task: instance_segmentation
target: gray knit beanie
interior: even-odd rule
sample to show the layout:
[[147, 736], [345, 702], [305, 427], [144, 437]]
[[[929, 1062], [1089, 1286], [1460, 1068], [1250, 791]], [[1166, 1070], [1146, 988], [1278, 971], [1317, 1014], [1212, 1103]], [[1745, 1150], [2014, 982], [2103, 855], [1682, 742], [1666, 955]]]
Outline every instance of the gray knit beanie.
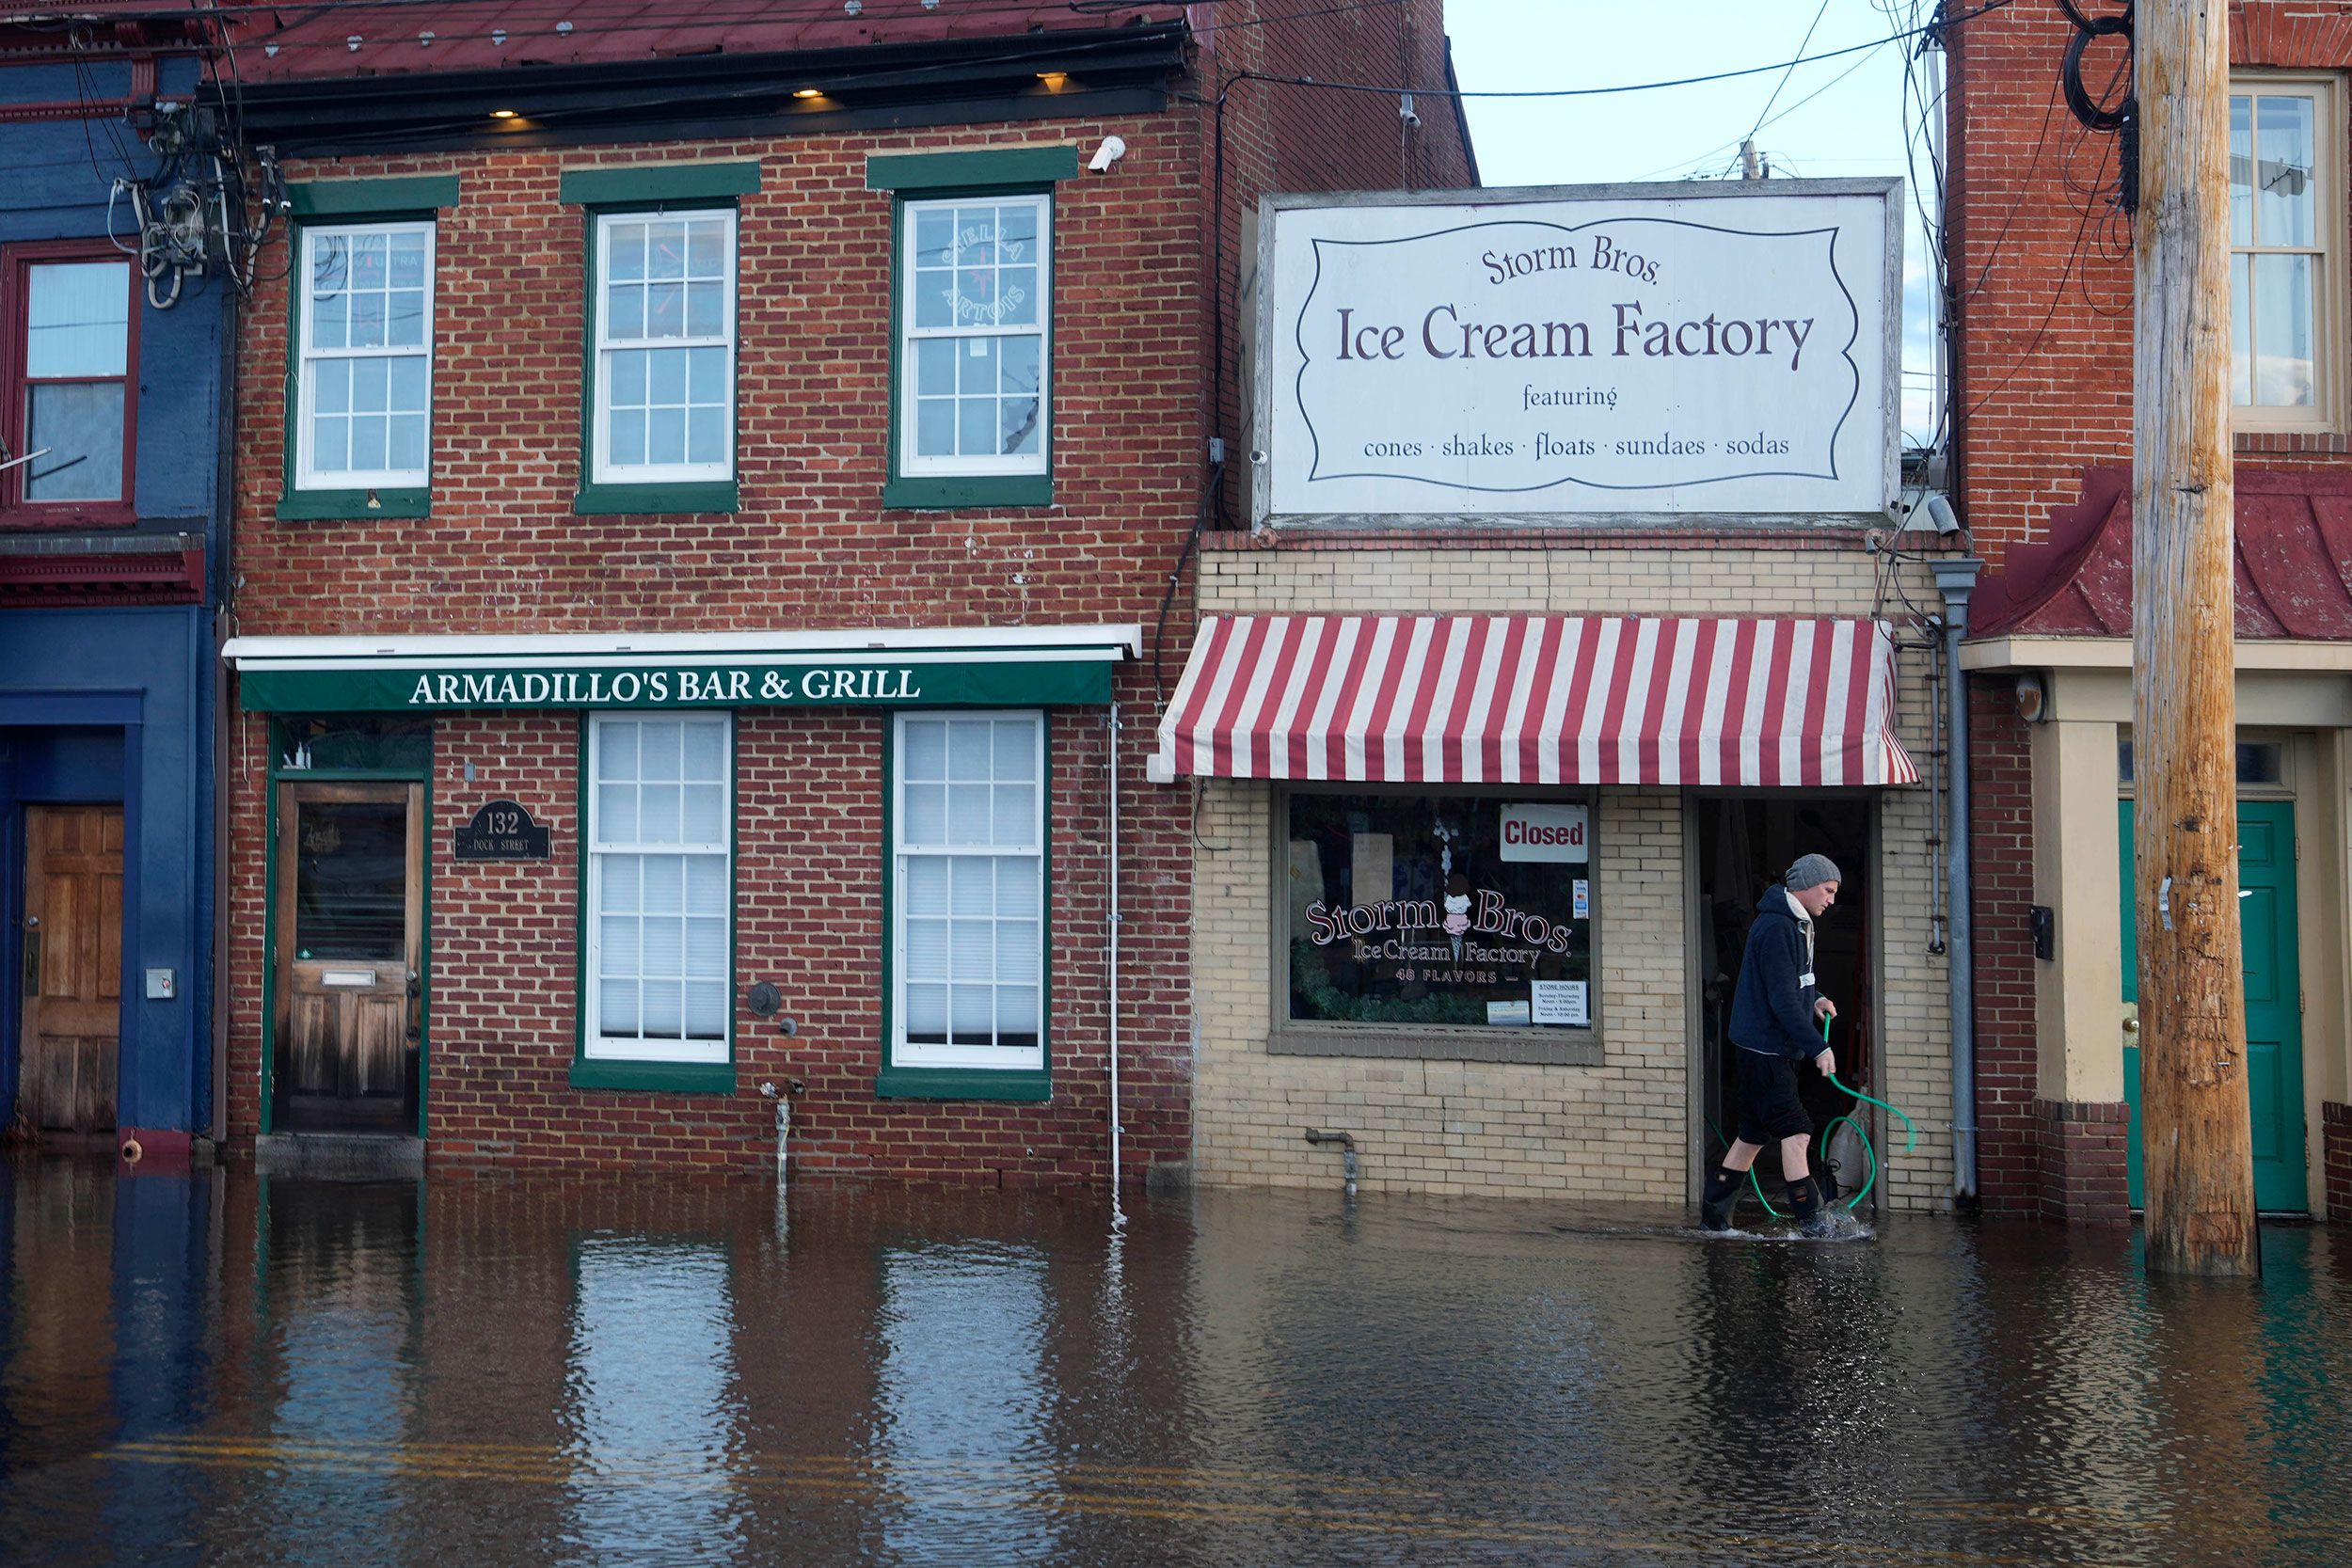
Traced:
[[1811, 853], [1800, 857], [1789, 868], [1784, 879], [1786, 887], [1792, 892], [1804, 890], [1826, 882], [1842, 881], [1842, 874], [1835, 863], [1823, 854]]

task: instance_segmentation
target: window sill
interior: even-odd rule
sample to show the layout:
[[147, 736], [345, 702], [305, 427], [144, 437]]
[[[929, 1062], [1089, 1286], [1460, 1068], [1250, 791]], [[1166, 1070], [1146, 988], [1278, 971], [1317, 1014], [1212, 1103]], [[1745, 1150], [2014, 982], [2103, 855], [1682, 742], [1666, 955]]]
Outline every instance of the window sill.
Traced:
[[896, 477], [883, 485], [882, 499], [884, 509], [921, 510], [999, 507], [1041, 507], [1053, 504], [1051, 475], [990, 475], [984, 476]]
[[1051, 1099], [1050, 1077], [1046, 1069], [931, 1069], [885, 1067], [874, 1080], [877, 1099], [1043, 1102]]
[[1268, 1038], [1269, 1054], [1406, 1060], [1430, 1060], [1581, 1067], [1604, 1065], [1603, 1042], [1591, 1031], [1565, 1037], [1551, 1030], [1474, 1030], [1386, 1029], [1367, 1026], [1348, 1029], [1277, 1028]]
[[423, 519], [429, 516], [429, 488], [287, 491], [278, 502], [276, 516], [279, 521], [363, 520], [374, 518]]
[[733, 481], [687, 483], [584, 483], [575, 496], [572, 509], [575, 515], [664, 515], [735, 514], [739, 509], [738, 484]]
[[736, 1069], [730, 1063], [685, 1063], [576, 1058], [571, 1066], [569, 1079], [572, 1088], [683, 1093], [734, 1094], [737, 1087]]

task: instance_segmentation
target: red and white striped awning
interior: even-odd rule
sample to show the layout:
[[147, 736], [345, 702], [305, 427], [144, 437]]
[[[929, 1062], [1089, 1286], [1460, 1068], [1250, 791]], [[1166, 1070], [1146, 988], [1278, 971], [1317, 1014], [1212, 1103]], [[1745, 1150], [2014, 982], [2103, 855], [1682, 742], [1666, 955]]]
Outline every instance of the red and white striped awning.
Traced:
[[1887, 625], [1862, 619], [1441, 616], [1209, 616], [1161, 726], [1155, 774], [1334, 781], [1793, 786], [1916, 784], [1919, 774], [1894, 734], [1895, 650]]

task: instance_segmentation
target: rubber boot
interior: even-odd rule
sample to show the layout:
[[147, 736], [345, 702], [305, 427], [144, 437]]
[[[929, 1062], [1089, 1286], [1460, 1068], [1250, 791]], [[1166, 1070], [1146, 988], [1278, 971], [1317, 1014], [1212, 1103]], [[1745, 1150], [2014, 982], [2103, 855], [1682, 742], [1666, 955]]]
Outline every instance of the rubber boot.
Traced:
[[1701, 1225], [1703, 1229], [1719, 1232], [1733, 1228], [1733, 1217], [1747, 1173], [1730, 1170], [1719, 1164], [1708, 1169], [1701, 1208]]
[[1823, 1239], [1834, 1233], [1834, 1221], [1822, 1209], [1820, 1191], [1813, 1177], [1809, 1176], [1788, 1181], [1787, 1195], [1799, 1234], [1809, 1239]]

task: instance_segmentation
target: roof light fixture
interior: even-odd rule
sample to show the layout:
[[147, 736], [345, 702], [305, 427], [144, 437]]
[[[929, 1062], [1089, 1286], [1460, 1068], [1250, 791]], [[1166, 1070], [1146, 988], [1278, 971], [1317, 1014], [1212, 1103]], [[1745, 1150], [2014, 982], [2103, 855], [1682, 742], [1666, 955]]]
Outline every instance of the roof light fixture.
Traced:
[[517, 111], [511, 108], [498, 108], [490, 111], [490, 118], [496, 119], [506, 120], [517, 118]]
[[1067, 72], [1057, 71], [1038, 72], [1038, 78], [1045, 87], [1048, 92], [1058, 92], [1067, 85], [1068, 77]]
[[816, 99], [825, 96], [821, 88], [811, 87], [803, 87], [794, 91], [792, 96], [796, 99], [803, 100]]

